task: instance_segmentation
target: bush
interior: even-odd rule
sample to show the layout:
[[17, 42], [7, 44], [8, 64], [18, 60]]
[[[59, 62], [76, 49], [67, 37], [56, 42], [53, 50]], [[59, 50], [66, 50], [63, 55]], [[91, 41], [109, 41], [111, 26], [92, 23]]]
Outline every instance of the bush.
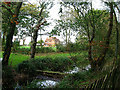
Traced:
[[55, 52], [55, 50], [51, 47], [43, 47], [41, 48], [37, 47], [36, 49], [36, 53], [44, 53]]
[[28, 48], [17, 48], [15, 52], [14, 50], [13, 53], [17, 53], [26, 54], [30, 54], [30, 49]]
[[69, 67], [73, 65], [73, 64], [72, 60], [67, 57], [56, 57], [55, 59], [54, 57], [53, 63], [50, 63], [53, 65], [49, 65], [52, 67], [50, 67], [52, 71], [60, 71], [61, 72], [69, 69]]
[[61, 44], [57, 44], [56, 46], [57, 52], [65, 52], [66, 51], [66, 47]]
[[92, 72], [91, 71], [91, 70], [88, 71], [84, 72], [80, 72], [72, 74], [69, 75], [62, 80], [56, 87], [57, 88], [83, 88], [82, 82], [83, 83], [84, 81], [84, 84], [88, 84], [89, 83], [85, 81], [88, 81], [92, 78], [94, 77]]
[[15, 83], [13, 70], [12, 67], [8, 66], [3, 66], [2, 69], [2, 89], [5, 90], [9, 89], [13, 89], [16, 83]]
[[[36, 65], [37, 67], [37, 68], [41, 70], [45, 70], [58, 71], [62, 72], [69, 69], [70, 67], [70, 65], [71, 67], [73, 63], [72, 60], [68, 59], [70, 58], [64, 57], [57, 57], [53, 58], [49, 57], [44, 57], [46, 58], [40, 58], [36, 60], [34, 60], [35, 67]], [[36, 64], [36, 62], [37, 62], [37, 63]]]
[[31, 76], [34, 75], [36, 68], [36, 67], [32, 62], [28, 61], [23, 61], [22, 63], [18, 64], [17, 68], [17, 72], [27, 74]]
[[64, 57], [57, 57], [53, 58], [49, 57], [44, 57], [46, 58], [39, 58], [34, 60], [30, 60], [24, 61], [17, 66], [17, 71], [21, 73], [30, 74], [31, 75], [35, 73], [35, 70], [47, 70], [54, 71], [58, 71], [62, 72], [68, 70], [71, 66], [72, 68], [73, 64], [72, 60], [68, 59], [70, 58]]
[[15, 41], [13, 42], [13, 46], [12, 50], [15, 51], [19, 48], [20, 45], [18, 44], [21, 42], [17, 41]]
[[67, 46], [67, 51], [72, 52], [78, 52], [82, 50], [87, 50], [87, 48], [85, 44], [84, 46], [78, 43], [70, 43], [68, 44], [67, 44], [66, 48]]
[[[51, 47], [41, 47], [43, 48], [37, 47], [36, 49], [36, 53], [44, 53], [55, 52], [55, 50]], [[30, 54], [30, 48], [17, 48], [17, 49], [13, 51], [13, 53], [17, 53], [26, 54]]]

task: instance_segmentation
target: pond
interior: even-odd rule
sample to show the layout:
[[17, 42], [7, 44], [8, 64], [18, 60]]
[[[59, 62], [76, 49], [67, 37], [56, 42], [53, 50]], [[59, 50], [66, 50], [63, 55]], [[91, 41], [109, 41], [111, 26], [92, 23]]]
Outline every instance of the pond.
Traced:
[[[29, 84], [31, 85], [38, 88], [52, 88], [58, 84], [60, 84], [58, 83], [62, 80], [59, 78], [60, 79], [52, 77], [51, 77], [40, 75], [36, 76], [36, 78]], [[91, 65], [87, 65], [86, 67], [82, 68], [80, 68], [76, 66], [72, 69], [74, 70], [69, 70], [68, 72], [64, 72], [64, 73], [71, 74], [75, 73], [82, 72], [89, 70], [91, 67]], [[17, 88], [20, 86], [18, 85], [16, 88]]]
[[[60, 79], [55, 79], [50, 77], [42, 76], [38, 76], [36, 78], [44, 81], [40, 81], [36, 82], [36, 86], [40, 88], [47, 88], [56, 86], [58, 83], [59, 85]], [[86, 65], [88, 66], [84, 67], [84, 70], [82, 67], [82, 69], [78, 67], [77, 66], [73, 68], [74, 69], [67, 72], [63, 72], [66, 73], [71, 74], [80, 72], [89, 70], [91, 67], [91, 65]]]
[[58, 81], [46, 80], [45, 81], [41, 81], [37, 82], [37, 84], [36, 85], [40, 87], [38, 88], [43, 88], [50, 87], [48, 88], [56, 86], [57, 83], [58, 85]]
[[60, 82], [60, 79], [56, 79], [52, 77], [45, 76], [41, 75], [40, 75], [35, 78], [39, 80], [40, 81], [36, 82], [36, 86], [39, 88], [44, 88], [53, 87]]

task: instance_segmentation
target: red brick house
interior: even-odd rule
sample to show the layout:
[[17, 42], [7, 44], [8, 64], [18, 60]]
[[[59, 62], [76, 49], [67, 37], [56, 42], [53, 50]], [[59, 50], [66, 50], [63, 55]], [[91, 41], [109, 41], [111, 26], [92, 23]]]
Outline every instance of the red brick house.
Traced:
[[60, 40], [55, 37], [50, 37], [46, 39], [44, 43], [44, 47], [55, 47], [55, 45], [60, 43]]

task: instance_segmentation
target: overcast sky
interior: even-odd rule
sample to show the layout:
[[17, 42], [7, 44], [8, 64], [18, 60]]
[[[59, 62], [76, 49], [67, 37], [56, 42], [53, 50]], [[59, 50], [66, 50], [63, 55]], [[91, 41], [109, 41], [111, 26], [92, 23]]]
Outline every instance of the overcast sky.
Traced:
[[[55, 5], [50, 9], [50, 14], [49, 14], [50, 15], [52, 19], [59, 19], [59, 15], [58, 16], [59, 8], [60, 8], [60, 6], [58, 2], [61, 0], [55, 0]], [[95, 8], [95, 9], [102, 9], [104, 7], [101, 5], [101, 0], [92, 0], [93, 1], [93, 8]], [[28, 44], [31, 41], [31, 38], [30, 37], [26, 37], [26, 41], [25, 41], [25, 44]], [[39, 3], [37, 2], [38, 0], [28, 0], [28, 2], [30, 2], [31, 4], [36, 4], [36, 3]], [[51, 31], [54, 26], [54, 23], [52, 23], [52, 25], [51, 26], [49, 26], [49, 28], [46, 28], [47, 29], [47, 31]], [[48, 36], [43, 35], [42, 38], [44, 42], [45, 40]], [[63, 41], [63, 38], [59, 36], [56, 36], [58, 39], [60, 39], [60, 41]], [[71, 38], [71, 40], [73, 42], [75, 41], [75, 36]], [[40, 37], [38, 37], [38, 40], [40, 40]], [[51, 20], [49, 20], [51, 22]], [[23, 43], [21, 42], [21, 43]], [[53, 22], [53, 21], [52, 22]]]

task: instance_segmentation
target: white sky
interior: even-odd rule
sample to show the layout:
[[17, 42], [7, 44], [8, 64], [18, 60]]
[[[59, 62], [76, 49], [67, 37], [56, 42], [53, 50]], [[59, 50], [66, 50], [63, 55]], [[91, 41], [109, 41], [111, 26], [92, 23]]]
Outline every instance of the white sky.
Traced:
[[[59, 15], [58, 14], [60, 5], [59, 5], [57, 1], [58, 1], [60, 0], [55, 0], [55, 5], [51, 8], [50, 13], [51, 18], [55, 19], [59, 19]], [[100, 0], [92, 0], [93, 2], [93, 8], [98, 9], [102, 9], [103, 7], [101, 4]], [[26, 44], [30, 44], [28, 43], [32, 40], [31, 39], [30, 37], [26, 37], [25, 45]], [[51, 31], [54, 26], [54, 23], [52, 23], [52, 25], [47, 28], [47, 31]], [[29, 2], [33, 4], [38, 2], [36, 1], [38, 0], [28, 0]], [[43, 35], [42, 38], [44, 42], [45, 40], [48, 36], [44, 35]], [[63, 38], [59, 36], [55, 36], [59, 39], [61, 40], [59, 41], [63, 41]], [[71, 41], [74, 42], [75, 40], [75, 36], [71, 38]], [[38, 40], [40, 40], [40, 36], [38, 36]], [[54, 21], [49, 20], [52, 22]], [[22, 43], [22, 42], [21, 41], [21, 43]]]

